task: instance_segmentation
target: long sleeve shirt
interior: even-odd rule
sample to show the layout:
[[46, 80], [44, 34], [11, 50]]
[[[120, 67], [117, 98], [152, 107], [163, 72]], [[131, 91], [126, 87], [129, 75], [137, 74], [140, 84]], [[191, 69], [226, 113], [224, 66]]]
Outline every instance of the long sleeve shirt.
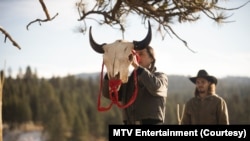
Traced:
[[229, 120], [228, 113], [227, 105], [224, 99], [216, 94], [215, 94], [207, 96], [203, 99], [197, 96], [192, 98], [185, 104], [185, 108], [183, 117], [181, 123], [183, 125], [188, 124], [199, 125], [197, 124], [202, 125], [200, 124], [206, 125], [210, 124], [211, 125], [227, 125], [229, 124]]
[[[137, 71], [138, 87], [138, 91], [136, 99], [130, 106], [124, 109], [123, 110], [123, 120], [125, 120], [132, 124], [136, 121], [138, 120], [149, 119], [154, 119], [158, 120], [163, 121], [165, 120], [165, 116], [166, 102], [168, 86], [168, 79], [166, 74], [159, 72], [153, 72], [153, 73], [144, 68], [139, 67]], [[120, 89], [119, 90], [119, 97], [123, 104], [125, 104], [130, 100], [134, 93], [135, 87], [133, 74], [131, 74], [127, 83], [121, 85]], [[104, 80], [103, 89], [103, 95], [107, 98], [109, 98], [109, 93], [108, 80], [106, 79]]]

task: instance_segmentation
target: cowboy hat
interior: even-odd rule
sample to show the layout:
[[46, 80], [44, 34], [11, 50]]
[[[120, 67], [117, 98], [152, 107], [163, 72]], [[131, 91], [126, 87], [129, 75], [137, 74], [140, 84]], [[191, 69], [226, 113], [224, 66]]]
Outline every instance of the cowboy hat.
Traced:
[[199, 70], [199, 71], [196, 77], [190, 77], [189, 79], [195, 84], [196, 83], [196, 79], [199, 78], [204, 78], [209, 81], [216, 84], [215, 85], [217, 84], [217, 78], [208, 74], [205, 70]]

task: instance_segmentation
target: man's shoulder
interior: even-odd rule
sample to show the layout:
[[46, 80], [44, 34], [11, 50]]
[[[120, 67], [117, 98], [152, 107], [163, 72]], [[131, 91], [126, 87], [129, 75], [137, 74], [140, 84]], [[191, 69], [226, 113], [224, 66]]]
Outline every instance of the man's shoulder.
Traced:
[[159, 71], [153, 73], [156, 75], [163, 75], [167, 76], [167, 74], [163, 72]]
[[168, 79], [168, 77], [166, 73], [162, 72], [154, 72], [154, 74], [155, 76], [163, 78]]
[[197, 97], [192, 97], [186, 101], [188, 102], [186, 103], [189, 103], [197, 100]]
[[214, 94], [210, 96], [212, 99], [216, 99], [222, 101], [224, 101], [224, 97], [223, 99], [220, 95], [216, 94]]

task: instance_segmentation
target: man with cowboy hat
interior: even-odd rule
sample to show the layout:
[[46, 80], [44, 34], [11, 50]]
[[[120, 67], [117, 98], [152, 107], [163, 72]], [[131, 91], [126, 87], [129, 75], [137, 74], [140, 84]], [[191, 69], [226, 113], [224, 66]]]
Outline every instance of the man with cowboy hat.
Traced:
[[218, 95], [216, 93], [216, 86], [218, 81], [216, 77], [210, 75], [204, 70], [199, 70], [199, 71], [196, 77], [191, 77], [189, 78], [196, 86], [194, 94], [194, 97], [189, 100], [185, 105], [184, 113], [181, 122], [182, 125], [189, 124], [201, 124], [206, 125], [204, 124], [217, 125], [229, 125], [229, 121], [227, 105], [224, 99]]

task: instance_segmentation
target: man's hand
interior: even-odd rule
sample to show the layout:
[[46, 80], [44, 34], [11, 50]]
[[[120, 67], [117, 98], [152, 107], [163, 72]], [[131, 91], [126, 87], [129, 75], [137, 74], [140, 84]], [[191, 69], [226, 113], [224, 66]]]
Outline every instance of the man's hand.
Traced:
[[137, 69], [139, 67], [138, 58], [140, 56], [136, 56], [139, 55], [135, 53], [133, 56], [133, 60], [131, 65], [135, 68], [133, 69]]

